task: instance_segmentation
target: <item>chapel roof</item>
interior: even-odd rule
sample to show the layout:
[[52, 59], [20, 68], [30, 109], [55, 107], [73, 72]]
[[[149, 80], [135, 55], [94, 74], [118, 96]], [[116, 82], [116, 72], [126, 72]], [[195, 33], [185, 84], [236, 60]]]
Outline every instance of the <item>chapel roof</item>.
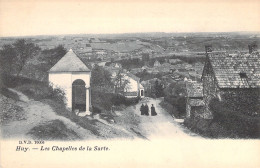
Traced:
[[135, 80], [136, 81], [140, 81], [140, 78], [129, 72], [125, 74], [127, 75], [127, 76]]
[[50, 70], [48, 71], [51, 72], [75, 72], [90, 71], [90, 70], [82, 61], [75, 53], [71, 48]]

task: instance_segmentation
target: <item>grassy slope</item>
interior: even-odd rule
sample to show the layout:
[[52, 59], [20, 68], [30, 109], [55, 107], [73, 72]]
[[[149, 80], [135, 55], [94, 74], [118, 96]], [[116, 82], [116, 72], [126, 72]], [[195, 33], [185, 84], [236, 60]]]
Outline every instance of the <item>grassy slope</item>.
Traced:
[[39, 125], [30, 130], [28, 134], [34, 137], [34, 139], [49, 140], [71, 140], [80, 139], [80, 138], [77, 134], [77, 133], [72, 130], [68, 129], [64, 123], [62, 121], [58, 120], [52, 120], [45, 124]]
[[17, 101], [19, 98], [20, 97], [16, 94], [12, 92], [5, 88], [3, 88], [1, 89], [0, 98], [0, 124], [4, 124], [8, 123], [12, 121], [22, 120], [25, 118], [23, 117], [24, 113], [23, 108], [18, 105], [17, 106]]

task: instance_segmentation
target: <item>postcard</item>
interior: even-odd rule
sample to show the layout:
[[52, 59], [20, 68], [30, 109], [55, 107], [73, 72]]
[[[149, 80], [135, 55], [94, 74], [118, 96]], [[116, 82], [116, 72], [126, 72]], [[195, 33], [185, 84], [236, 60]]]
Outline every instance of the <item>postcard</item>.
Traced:
[[260, 22], [260, 1], [254, 0], [242, 1], [206, 0], [138, 1], [100, 0], [96, 1], [88, 0], [0, 0], [0, 7], [0, 148], [0, 167], [5, 168], [94, 167], [116, 167], [227, 168], [260, 168]]

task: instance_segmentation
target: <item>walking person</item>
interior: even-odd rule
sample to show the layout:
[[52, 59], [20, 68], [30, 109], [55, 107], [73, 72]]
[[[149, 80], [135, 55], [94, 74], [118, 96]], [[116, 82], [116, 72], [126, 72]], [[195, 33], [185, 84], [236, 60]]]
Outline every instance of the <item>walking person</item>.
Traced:
[[145, 109], [145, 115], [149, 116], [149, 108], [146, 102]]
[[143, 103], [140, 108], [141, 114], [141, 115], [145, 115], [145, 107]]
[[155, 110], [155, 108], [152, 103], [151, 110], [151, 116], [156, 116], [157, 114]]

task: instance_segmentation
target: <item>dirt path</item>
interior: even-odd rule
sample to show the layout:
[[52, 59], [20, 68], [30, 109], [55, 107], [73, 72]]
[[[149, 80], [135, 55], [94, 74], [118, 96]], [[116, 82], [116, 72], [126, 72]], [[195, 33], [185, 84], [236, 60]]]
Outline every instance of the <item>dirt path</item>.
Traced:
[[46, 123], [46, 122], [57, 119], [62, 121], [67, 127], [67, 128], [72, 130], [76, 132], [82, 139], [88, 139], [86, 138], [96, 139], [96, 136], [91, 133], [90, 131], [83, 128], [75, 123], [64, 117], [60, 116], [59, 116], [54, 112], [50, 106], [41, 102], [37, 101], [31, 100], [25, 95], [24, 94], [13, 89], [9, 90], [16, 93], [19, 95], [20, 101], [17, 102], [19, 106], [23, 107], [26, 116], [24, 116], [25, 120], [17, 121], [13, 121], [7, 124], [1, 126], [2, 132], [2, 136], [5, 138], [21, 138], [28, 139], [32, 138], [26, 134], [34, 127], [40, 124]]
[[[104, 124], [103, 129], [103, 134], [110, 130], [105, 126], [110, 126], [112, 130], [118, 132], [115, 134], [123, 134], [127, 137], [146, 139], [150, 140], [164, 138], [162, 139], [187, 137], [192, 138], [197, 136], [192, 134], [189, 130], [185, 129], [176, 122], [169, 113], [164, 110], [159, 104], [161, 100], [159, 99], [146, 99], [134, 106], [130, 106], [123, 111], [118, 111], [116, 112], [121, 122], [114, 124], [110, 124], [100, 119], [99, 118], [100, 122]], [[93, 134], [90, 130], [85, 129], [68, 119], [62, 116], [57, 115], [48, 104], [45, 104], [41, 102], [30, 99], [22, 93], [17, 91], [13, 89], [9, 89], [13, 92], [18, 93], [20, 101], [16, 103], [23, 108], [25, 113], [24, 120], [16, 121], [12, 121], [7, 124], [1, 126], [3, 138], [16, 138], [31, 139], [30, 135], [27, 134], [31, 129], [38, 125], [43, 124], [49, 121], [58, 119], [64, 123], [68, 129], [70, 129], [77, 133], [78, 136], [82, 139], [100, 139], [97, 135]], [[150, 109], [152, 103], [154, 105], [158, 116], [144, 116], [140, 115], [140, 107], [142, 103], [147, 103]]]
[[[129, 108], [128, 110], [133, 110], [136, 116], [140, 117], [140, 121], [139, 128], [138, 132], [150, 140], [156, 139], [181, 138], [185, 137], [186, 138], [194, 138], [197, 136], [193, 133], [181, 126], [178, 122], [174, 121], [174, 118], [158, 104], [161, 102], [161, 99], [145, 99], [147, 100], [143, 100], [134, 107]], [[140, 107], [142, 103], [146, 103], [149, 107], [149, 114], [152, 103], [155, 107], [155, 109], [158, 115], [156, 116], [144, 116], [140, 114]]]

